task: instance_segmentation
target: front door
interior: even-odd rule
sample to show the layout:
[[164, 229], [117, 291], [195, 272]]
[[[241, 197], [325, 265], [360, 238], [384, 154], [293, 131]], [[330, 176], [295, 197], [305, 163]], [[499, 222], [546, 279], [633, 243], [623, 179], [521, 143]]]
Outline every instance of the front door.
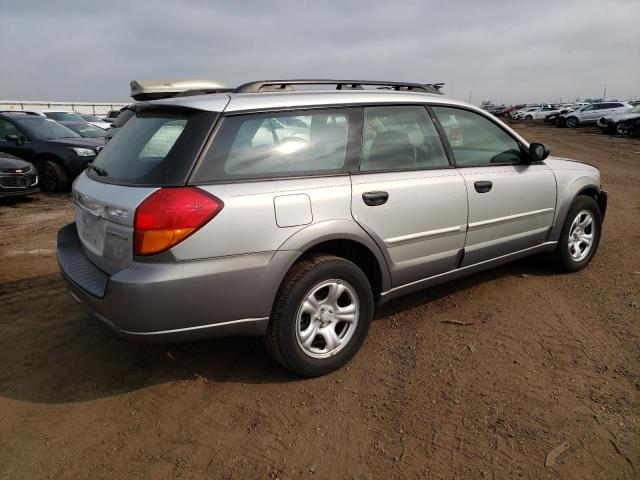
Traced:
[[468, 193], [469, 215], [464, 257], [461, 266], [467, 266], [539, 245], [545, 241], [553, 221], [556, 202], [556, 183], [554, 174], [544, 163], [528, 164], [518, 141], [492, 120], [473, 111], [450, 107], [432, 107], [449, 139], [457, 166], [465, 181]]
[[352, 175], [352, 216], [378, 243], [386, 251], [394, 287], [449, 271], [457, 267], [463, 249], [467, 219], [467, 197], [465, 183], [459, 172], [449, 164], [444, 147], [427, 109], [423, 106], [364, 107], [363, 152], [359, 173]]

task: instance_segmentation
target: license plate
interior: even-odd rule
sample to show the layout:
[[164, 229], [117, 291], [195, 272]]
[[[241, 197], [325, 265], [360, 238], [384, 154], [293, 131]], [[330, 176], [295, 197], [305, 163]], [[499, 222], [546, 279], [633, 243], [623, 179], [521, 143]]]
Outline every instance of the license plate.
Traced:
[[82, 211], [80, 217], [80, 221], [77, 222], [80, 236], [84, 242], [84, 244], [95, 252], [101, 254], [103, 250], [104, 231], [104, 222], [99, 217], [88, 212]]

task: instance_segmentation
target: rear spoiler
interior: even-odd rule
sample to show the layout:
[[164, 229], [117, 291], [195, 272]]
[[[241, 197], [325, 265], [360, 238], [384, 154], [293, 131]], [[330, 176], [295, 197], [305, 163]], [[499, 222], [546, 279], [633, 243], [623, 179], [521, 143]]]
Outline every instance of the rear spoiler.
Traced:
[[130, 82], [130, 94], [133, 99], [138, 101], [153, 100], [173, 97], [228, 92], [232, 91], [219, 81], [199, 79], [164, 79], [162, 80], [134, 80]]

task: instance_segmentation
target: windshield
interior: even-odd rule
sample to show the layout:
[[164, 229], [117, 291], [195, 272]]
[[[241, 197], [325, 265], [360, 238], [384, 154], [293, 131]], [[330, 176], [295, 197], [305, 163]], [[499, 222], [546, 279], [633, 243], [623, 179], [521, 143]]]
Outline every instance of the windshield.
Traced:
[[84, 121], [78, 114], [67, 112], [43, 112], [47, 117], [57, 121]]
[[52, 119], [40, 117], [31, 117], [25, 118], [16, 119], [16, 121], [28, 134], [28, 135], [40, 140], [46, 140], [66, 138], [77, 138], [81, 137], [79, 134]]
[[199, 152], [218, 114], [213, 112], [181, 109], [167, 110], [159, 110], [153, 109], [136, 113], [129, 111], [132, 117], [106, 145], [93, 162], [95, 166], [104, 170], [100, 176], [93, 170], [87, 171], [87, 175], [96, 180], [104, 182], [140, 186], [173, 186], [184, 185]]
[[98, 138], [105, 137], [106, 133], [104, 129], [99, 128], [85, 122], [69, 122], [64, 125], [69, 128], [83, 137], [94, 138]]
[[640, 105], [636, 105], [636, 106], [632, 108], [629, 112], [630, 113], [640, 113]]

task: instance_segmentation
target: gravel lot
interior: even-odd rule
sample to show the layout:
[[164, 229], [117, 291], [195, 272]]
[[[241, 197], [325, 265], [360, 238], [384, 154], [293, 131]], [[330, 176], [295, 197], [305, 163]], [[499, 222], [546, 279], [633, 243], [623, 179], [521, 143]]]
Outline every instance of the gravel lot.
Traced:
[[[604, 136], [595, 129], [569, 130], [522, 124], [517, 126], [527, 139], [549, 143], [554, 155], [578, 158], [599, 166], [610, 198], [602, 242], [591, 266], [576, 275], [560, 275], [546, 269], [543, 257], [535, 257], [397, 300], [380, 309], [364, 347], [347, 368], [321, 379], [303, 380], [290, 376], [269, 358], [258, 339], [225, 339], [185, 344], [135, 344], [120, 339], [106, 327], [89, 319], [68, 296], [57, 273], [54, 250], [57, 228], [72, 220], [71, 195], [39, 195], [30, 199], [0, 202], [0, 478], [383, 478], [639, 478], [640, 464], [640, 140]], [[546, 468], [545, 456], [565, 441], [570, 447]]]

